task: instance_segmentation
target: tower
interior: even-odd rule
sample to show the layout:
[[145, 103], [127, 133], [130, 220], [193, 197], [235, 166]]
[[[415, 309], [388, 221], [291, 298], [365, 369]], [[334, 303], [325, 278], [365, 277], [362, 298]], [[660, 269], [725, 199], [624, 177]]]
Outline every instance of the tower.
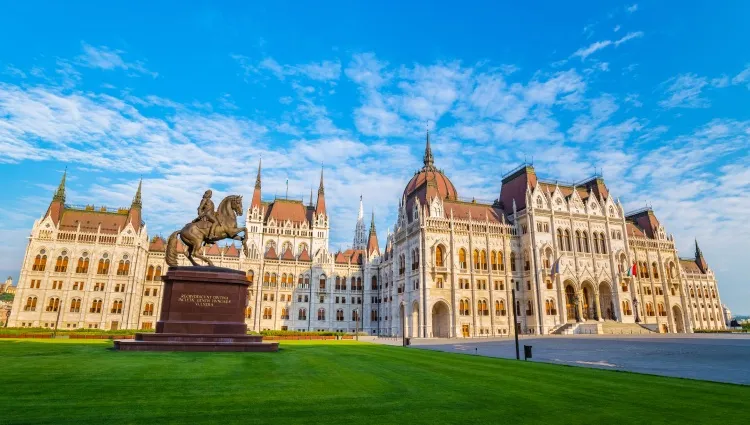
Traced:
[[366, 229], [364, 221], [363, 204], [363, 199], [361, 194], [360, 199], [358, 215], [353, 243], [353, 249], [359, 249], [364, 250], [367, 244]]

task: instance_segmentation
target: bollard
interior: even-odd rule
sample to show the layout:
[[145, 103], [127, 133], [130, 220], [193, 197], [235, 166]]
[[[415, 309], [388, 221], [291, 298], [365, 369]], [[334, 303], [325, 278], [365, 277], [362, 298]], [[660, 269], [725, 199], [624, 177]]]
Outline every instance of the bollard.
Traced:
[[532, 358], [532, 346], [528, 345], [524, 345], [524, 360], [527, 360], [528, 358]]

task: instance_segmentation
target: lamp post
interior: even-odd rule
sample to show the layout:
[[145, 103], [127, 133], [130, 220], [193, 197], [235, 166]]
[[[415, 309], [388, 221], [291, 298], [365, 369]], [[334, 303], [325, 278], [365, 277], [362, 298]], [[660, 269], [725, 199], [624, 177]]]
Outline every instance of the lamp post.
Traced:
[[518, 332], [517, 314], [516, 309], [516, 300], [515, 291], [514, 287], [511, 291], [512, 297], [512, 306], [513, 316], [514, 334], [515, 342], [516, 360], [520, 360]]

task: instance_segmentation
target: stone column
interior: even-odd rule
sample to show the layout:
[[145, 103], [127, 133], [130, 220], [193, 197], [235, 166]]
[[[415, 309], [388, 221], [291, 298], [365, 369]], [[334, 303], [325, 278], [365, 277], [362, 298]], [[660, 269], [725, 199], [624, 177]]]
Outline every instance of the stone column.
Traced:
[[599, 290], [595, 290], [594, 293], [594, 299], [596, 311], [597, 319], [599, 322], [603, 322], [604, 320], [602, 316], [601, 310], [600, 299], [600, 295]]

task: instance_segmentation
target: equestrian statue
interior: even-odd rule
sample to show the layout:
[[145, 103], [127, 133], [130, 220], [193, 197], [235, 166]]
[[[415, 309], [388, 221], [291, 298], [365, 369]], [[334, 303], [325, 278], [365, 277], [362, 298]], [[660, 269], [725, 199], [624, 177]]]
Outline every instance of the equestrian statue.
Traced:
[[212, 191], [206, 190], [198, 208], [198, 217], [178, 231], [173, 232], [168, 238], [165, 256], [166, 263], [170, 266], [178, 266], [177, 235], [186, 247], [185, 257], [195, 266], [199, 265], [194, 258], [202, 260], [209, 266], [213, 266], [212, 262], [200, 253], [201, 248], [227, 238], [241, 241], [246, 256], [248, 252], [247, 245], [247, 227], [237, 227], [237, 217], [243, 215], [242, 196], [238, 195], [229, 195], [220, 202], [218, 208], [214, 211], [214, 204], [211, 199]]

